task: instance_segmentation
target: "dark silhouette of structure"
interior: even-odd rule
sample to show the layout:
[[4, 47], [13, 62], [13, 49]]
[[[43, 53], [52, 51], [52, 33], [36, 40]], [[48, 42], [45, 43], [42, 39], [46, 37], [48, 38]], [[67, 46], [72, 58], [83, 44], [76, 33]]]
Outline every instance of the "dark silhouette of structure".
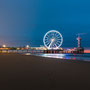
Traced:
[[73, 48], [75, 49], [71, 52], [73, 53], [77, 53], [80, 54], [84, 53], [84, 49], [81, 45], [81, 43], [82, 37], [81, 39], [80, 35], [84, 35], [84, 33], [80, 33], [76, 35], [78, 35], [77, 39], [78, 43], [78, 44], [77, 48]]

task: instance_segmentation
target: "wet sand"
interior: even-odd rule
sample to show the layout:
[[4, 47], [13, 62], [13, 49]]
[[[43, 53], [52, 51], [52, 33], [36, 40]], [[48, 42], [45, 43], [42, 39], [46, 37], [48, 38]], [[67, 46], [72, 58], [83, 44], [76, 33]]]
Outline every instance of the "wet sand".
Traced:
[[28, 56], [16, 54], [0, 54], [0, 90], [90, 90], [90, 62], [79, 61], [67, 60], [54, 59], [46, 58], [35, 56]]

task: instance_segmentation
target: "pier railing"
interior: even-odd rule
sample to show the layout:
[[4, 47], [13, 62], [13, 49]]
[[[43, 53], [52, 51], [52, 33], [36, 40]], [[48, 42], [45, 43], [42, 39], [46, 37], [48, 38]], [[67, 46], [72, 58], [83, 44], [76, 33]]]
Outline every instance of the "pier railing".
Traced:
[[59, 53], [57, 54], [62, 53], [84, 53], [84, 51], [68, 51], [62, 50], [64, 51], [56, 50], [34, 50], [28, 49], [30, 50], [23, 49], [25, 50], [0, 50], [0, 53], [25, 53], [38, 54], [51, 54], [49, 53], [54, 54]]

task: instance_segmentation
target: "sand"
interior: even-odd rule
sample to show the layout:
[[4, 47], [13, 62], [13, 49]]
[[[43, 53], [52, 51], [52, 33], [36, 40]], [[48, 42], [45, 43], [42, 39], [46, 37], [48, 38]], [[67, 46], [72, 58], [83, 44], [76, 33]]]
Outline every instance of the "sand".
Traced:
[[0, 90], [68, 90], [90, 90], [90, 62], [79, 61], [65, 60], [56, 59], [46, 58], [35, 56], [28, 56], [16, 54], [0, 54]]

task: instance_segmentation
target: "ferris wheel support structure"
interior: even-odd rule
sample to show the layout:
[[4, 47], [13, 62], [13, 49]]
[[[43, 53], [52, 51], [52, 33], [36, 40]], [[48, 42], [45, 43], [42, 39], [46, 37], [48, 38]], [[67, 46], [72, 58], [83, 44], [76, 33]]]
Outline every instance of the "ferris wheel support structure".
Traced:
[[60, 48], [63, 42], [63, 38], [61, 34], [61, 33], [56, 30], [51, 30], [47, 32], [44, 37], [43, 40], [44, 45], [48, 50], [53, 49], [55, 50]]

